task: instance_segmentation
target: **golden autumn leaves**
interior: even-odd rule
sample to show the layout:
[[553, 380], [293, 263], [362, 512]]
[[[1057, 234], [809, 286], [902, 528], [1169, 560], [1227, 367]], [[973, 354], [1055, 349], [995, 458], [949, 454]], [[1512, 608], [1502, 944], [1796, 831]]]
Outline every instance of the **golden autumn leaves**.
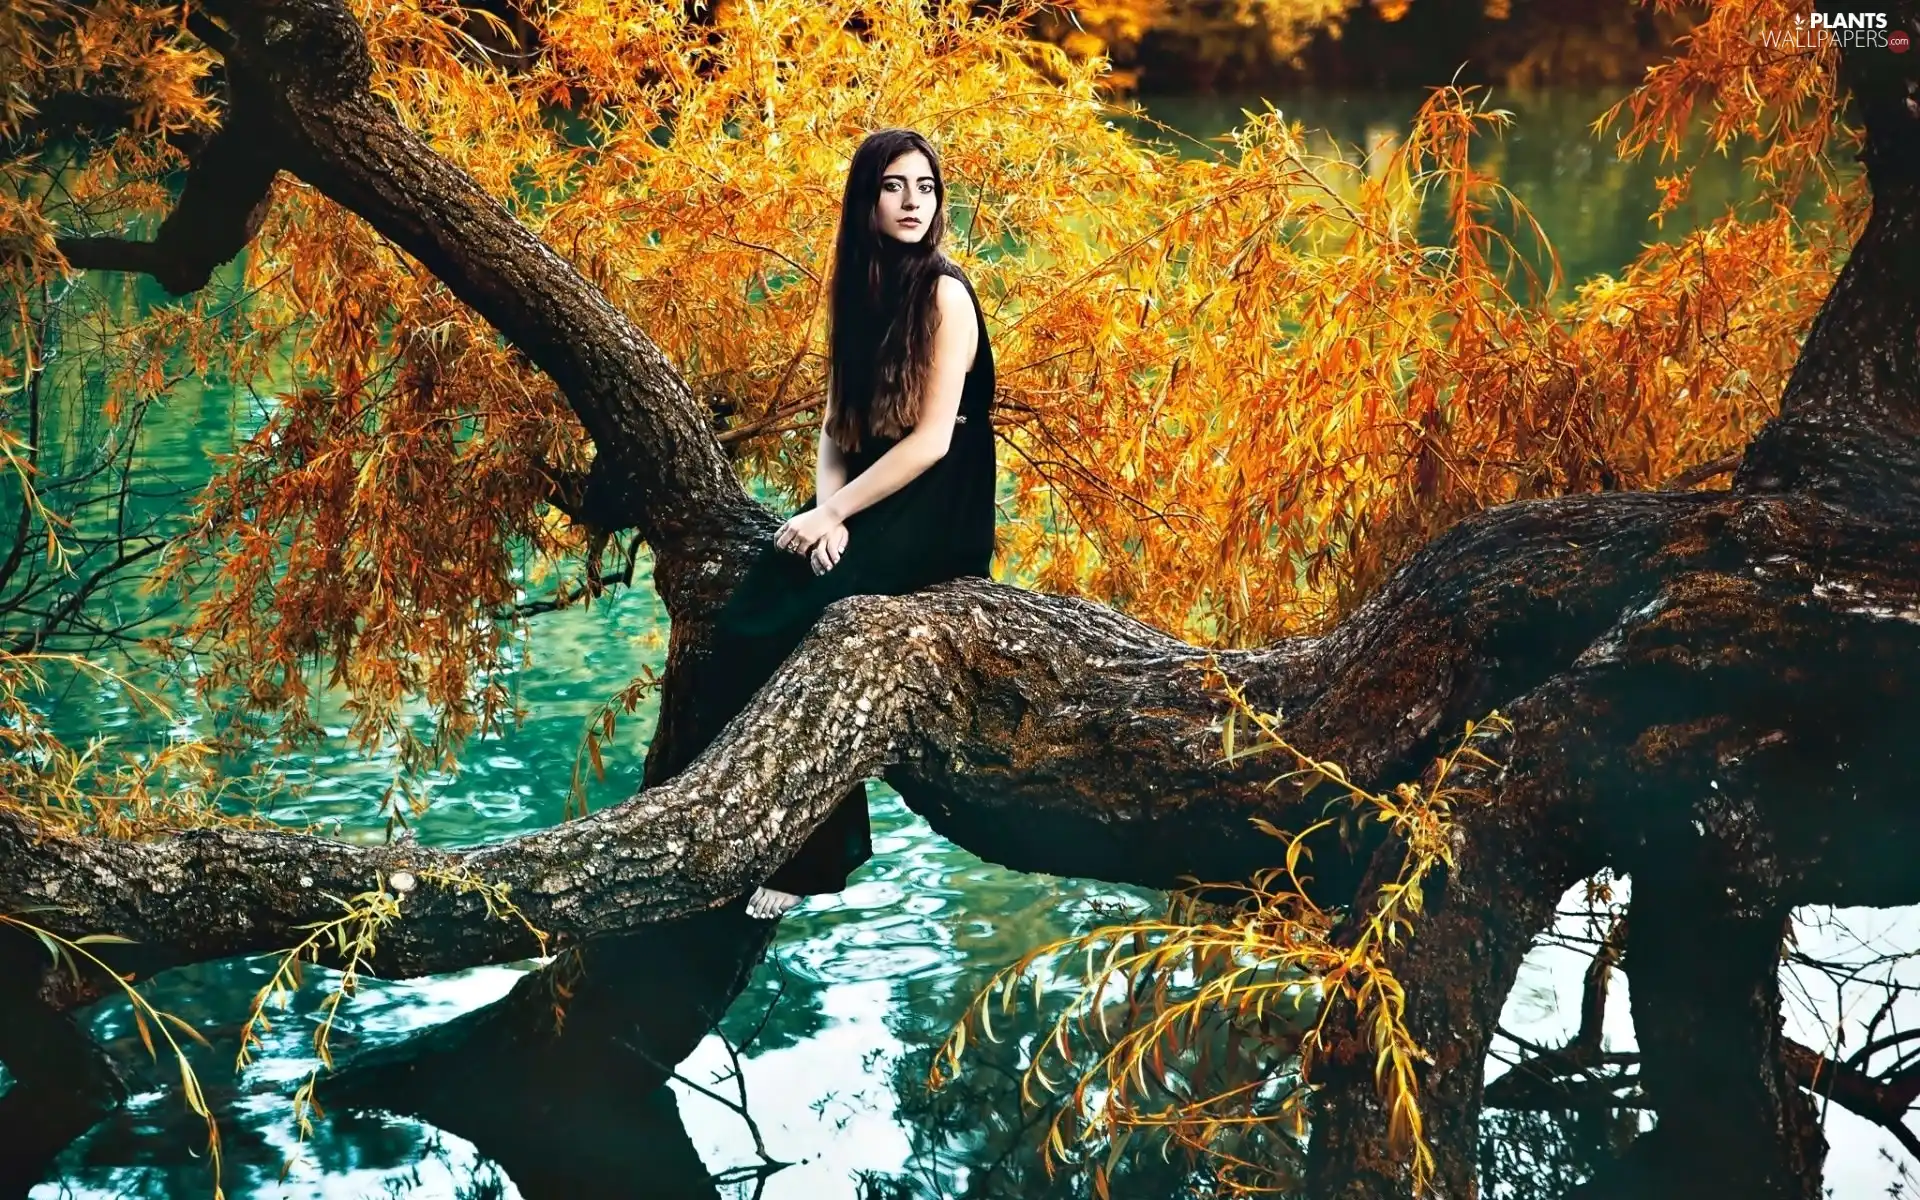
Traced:
[[[635, 317], [702, 394], [729, 398], [735, 426], [804, 432], [823, 385], [823, 281], [846, 151], [876, 121], [920, 126], [940, 140], [954, 181], [952, 252], [978, 281], [1002, 363], [1003, 566], [1034, 586], [1106, 600], [1184, 637], [1240, 645], [1325, 625], [1417, 544], [1463, 512], [1508, 499], [1604, 487], [1651, 487], [1738, 445], [1763, 417], [1792, 354], [1792, 334], [1831, 278], [1833, 247], [1777, 213], [1724, 222], [1564, 300], [1538, 297], [1512, 261], [1551, 262], [1544, 235], [1470, 153], [1506, 119], [1476, 92], [1436, 91], [1403, 139], [1363, 162], [1315, 155], [1275, 111], [1251, 115], [1229, 154], [1187, 160], [1144, 147], [1113, 127], [1097, 70], [1023, 38], [1019, 20], [904, 4], [854, 8], [783, 1], [725, 6], [700, 25], [655, 0], [602, 0], [552, 11], [533, 57], [500, 63], [475, 52], [475, 26], [438, 4], [357, 5], [378, 59], [375, 86], [405, 118]], [[585, 438], [554, 389], [439, 284], [350, 215], [284, 178], [213, 334], [201, 299], [114, 356], [121, 378], [166, 379], [161, 361], [266, 384], [277, 397], [205, 491], [194, 543], [181, 546], [168, 571], [203, 599], [190, 632], [211, 648], [207, 688], [260, 696], [297, 730], [311, 691], [296, 676], [317, 659], [353, 694], [362, 742], [404, 738], [399, 706], [425, 695], [443, 727], [415, 761], [437, 759], [512, 712], [503, 695], [475, 685], [502, 666], [518, 578], [577, 570], [583, 539], [547, 518], [547, 475], [585, 466]], [[35, 191], [35, 160], [14, 161], [8, 226], [83, 220], [60, 197], [99, 194], [169, 164], [168, 152], [142, 129], [68, 172], [60, 192]], [[811, 473], [805, 436], [748, 438], [744, 466], [796, 496]], [[1717, 77], [1698, 67], [1640, 108], [1634, 137], [1676, 119], [1680, 92]], [[86, 45], [128, 46], [133, 34], [91, 25], [137, 12], [107, 7], [89, 21]], [[155, 127], [205, 120], [201, 100], [164, 104]], [[14, 268], [21, 286], [60, 268], [40, 252]], [[14, 365], [31, 350], [18, 323], [7, 334]], [[1811, 138], [1828, 128], [1807, 116], [1788, 128]]]

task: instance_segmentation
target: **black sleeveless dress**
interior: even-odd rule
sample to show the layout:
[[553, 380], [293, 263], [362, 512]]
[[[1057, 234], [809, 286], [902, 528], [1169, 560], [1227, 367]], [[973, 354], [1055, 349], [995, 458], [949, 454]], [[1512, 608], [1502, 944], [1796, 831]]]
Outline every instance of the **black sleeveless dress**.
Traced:
[[[687, 754], [695, 757], [745, 705], [806, 635], [828, 604], [855, 594], [901, 594], [962, 576], [989, 576], [993, 553], [996, 486], [995, 445], [990, 415], [996, 377], [985, 319], [971, 284], [957, 266], [943, 261], [941, 270], [963, 282], [973, 303], [978, 334], [977, 356], [967, 375], [948, 453], [899, 490], [847, 518], [848, 542], [839, 561], [826, 573], [815, 575], [806, 557], [768, 545], [748, 571], [716, 619], [713, 654], [700, 677], [696, 719], [702, 730]], [[865, 781], [855, 785], [792, 859], [766, 882], [769, 887], [796, 895], [842, 891], [851, 872], [872, 856]], [[868, 435], [846, 461], [848, 480], [856, 479], [900, 439]], [[797, 512], [814, 508], [818, 497], [810, 497]]]

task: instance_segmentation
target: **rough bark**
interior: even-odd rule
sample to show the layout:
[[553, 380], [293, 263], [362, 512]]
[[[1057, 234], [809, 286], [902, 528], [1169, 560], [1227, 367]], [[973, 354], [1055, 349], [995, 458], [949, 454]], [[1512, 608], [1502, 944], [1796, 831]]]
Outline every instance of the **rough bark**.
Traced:
[[[1920, 466], [1920, 415], [1913, 392], [1920, 370], [1920, 290], [1913, 285], [1920, 260], [1920, 103], [1915, 100], [1920, 74], [1912, 56], [1863, 47], [1842, 55], [1841, 76], [1867, 132], [1861, 158], [1874, 193], [1874, 212], [1843, 273], [1818, 314], [1782, 398], [1780, 417], [1755, 439], [1735, 479], [1736, 487], [1751, 491], [1796, 490], [1889, 513], [1903, 508], [1910, 518]], [[1886, 5], [1890, 30], [1920, 34], [1920, 21], [1911, 2]], [[1846, 6], [1822, 1], [1821, 11], [1837, 12]]]
[[[1536, 936], [1551, 924], [1558, 900], [1568, 887], [1589, 873], [1598, 857], [1593, 828], [1584, 820], [1589, 796], [1575, 756], [1566, 752], [1585, 740], [1576, 724], [1585, 707], [1549, 685], [1512, 714], [1528, 733], [1516, 746], [1490, 748], [1496, 759], [1506, 759], [1503, 769], [1468, 770], [1456, 783], [1481, 792], [1475, 811], [1460, 815], [1475, 830], [1457, 847], [1455, 864], [1430, 890], [1432, 898], [1414, 936], [1393, 964], [1396, 975], [1410, 984], [1405, 1020], [1426, 1058], [1419, 1093], [1426, 1140], [1435, 1150], [1434, 1190], [1441, 1196], [1473, 1196], [1477, 1187], [1477, 1151], [1486, 1057], [1508, 993]], [[1409, 1155], [1383, 1138], [1391, 1113], [1374, 1086], [1375, 1046], [1342, 1012], [1320, 1077], [1333, 1101], [1316, 1108], [1308, 1159], [1308, 1195], [1365, 1200], [1410, 1192]], [[1396, 874], [1395, 854], [1382, 852], [1378, 869], [1357, 895], [1369, 896]], [[1544, 785], [1556, 794], [1535, 794]]]
[[[1727, 943], [1728, 961], [1696, 990], [1678, 969], [1648, 982], [1682, 1007], [1649, 1019], [1646, 1078], [1680, 1129], [1699, 1131], [1680, 1154], [1636, 1157], [1646, 1194], [1681, 1193], [1698, 1175], [1752, 1180], [1756, 1195], [1802, 1196], [1819, 1160], [1780, 1062], [1774, 996], [1759, 967], [1790, 905], [1920, 903], [1920, 872], [1889, 850], [1920, 833], [1908, 791], [1920, 655], [1920, 345], [1913, 279], [1920, 278], [1914, 59], [1846, 65], [1868, 127], [1875, 216], [1814, 327], [1777, 419], [1750, 449], [1730, 492], [1584, 496], [1514, 505], [1471, 517], [1425, 548], [1333, 633], [1216, 657], [1262, 709], [1283, 711], [1292, 741], [1374, 787], [1417, 776], [1462, 723], [1498, 706], [1517, 722], [1482, 803], [1460, 813], [1456, 871], [1432, 890], [1427, 924], [1395, 957], [1415, 1038], [1434, 1055], [1421, 1083], [1445, 1194], [1470, 1196], [1483, 1053], [1519, 961], [1564, 884], [1606, 863], [1649, 880], [1704, 880], [1674, 906], [1735, 884], [1743, 902], [1682, 913], [1692, 939]], [[19, 819], [0, 820], [0, 905], [59, 903], [46, 920], [68, 934], [112, 930], [141, 940], [124, 961], [141, 969], [286, 946], [300, 924], [339, 913], [333, 900], [408, 875], [403, 919], [382, 935], [379, 970], [431, 972], [527, 955], [530, 936], [445, 879], [450, 871], [508, 884], [529, 921], [568, 941], [595, 940], [589, 967], [614, 980], [638, 978], [658, 923], [689, 918], [730, 924], [696, 991], [728, 996], [766, 934], [727, 905], [800, 843], [852, 780], [882, 773], [939, 832], [1005, 865], [1149, 884], [1236, 877], [1270, 860], [1275, 843], [1248, 831], [1251, 816], [1296, 829], [1321, 806], [1266, 787], [1270, 763], [1217, 764], [1221, 698], [1204, 683], [1208, 653], [1093, 605], [967, 580], [903, 598], [857, 597], [837, 607], [714, 745], [676, 774], [687, 675], [700, 669], [704, 623], [772, 524], [742, 493], [703, 409], [652, 343], [590, 285], [368, 95], [365, 41], [337, 0], [204, 0], [226, 24], [228, 71], [276, 135], [275, 160], [414, 255], [557, 380], [596, 445], [594, 479], [581, 506], [602, 526], [635, 525], [651, 543], [674, 630], [666, 705], [643, 793], [589, 819], [469, 851], [353, 847], [287, 835], [199, 834], [145, 846], [41, 836]], [[1375, 1197], [1409, 1191], [1375, 1096], [1364, 1029], [1336, 1026], [1310, 1160], [1315, 1195]], [[541, 1079], [533, 984], [438, 1039], [479, 1030], [531, 1087]], [[1400, 849], [1328, 836], [1315, 861], [1325, 894], [1363, 900]], [[607, 991], [573, 1050], [578, 1066], [635, 1024]], [[1723, 1082], [1739, 1099], [1716, 1129], [1688, 1074]], [[368, 1064], [367, 1080], [423, 1064], [453, 1070], [458, 1054]], [[1638, 941], [1652, 977], [1685, 948]], [[1894, 22], [1919, 32], [1913, 0], [1902, 0]]]
[[[397, 976], [526, 957], [538, 947], [521, 922], [484, 919], [486, 897], [450, 881], [469, 877], [508, 885], [528, 923], [568, 941], [613, 934], [718, 906], [746, 891], [791, 852], [853, 781], [882, 773], [938, 831], [1003, 865], [1155, 886], [1239, 878], [1271, 860], [1271, 840], [1246, 834], [1254, 816], [1292, 826], [1321, 803], [1267, 787], [1275, 768], [1257, 758], [1218, 763], [1225, 702], [1205, 678], [1211, 660], [1264, 709], [1283, 709], [1296, 743], [1370, 780], [1413, 775], [1458, 727], [1573, 657], [1658, 584], [1639, 572], [1670, 541], [1700, 546], [1743, 505], [1723, 497], [1612, 495], [1513, 506], [1477, 516], [1423, 550], [1379, 596], [1333, 634], [1250, 651], [1203, 651], [1097, 605], [967, 579], [903, 597], [861, 596], [838, 603], [710, 749], [673, 777], [587, 818], [470, 850], [355, 845], [298, 835], [217, 830], [144, 844], [50, 834], [19, 814], [0, 815], [0, 896], [62, 907], [44, 922], [67, 935], [110, 927], [159, 955], [197, 961], [288, 946], [304, 924], [341, 915], [340, 898], [381, 885], [401, 895], [408, 918], [383, 933], [377, 967]], [[1321, 878], [1339, 888], [1337, 847], [1326, 847]], [[1527, 648], [1497, 669], [1474, 669], [1517, 643]]]

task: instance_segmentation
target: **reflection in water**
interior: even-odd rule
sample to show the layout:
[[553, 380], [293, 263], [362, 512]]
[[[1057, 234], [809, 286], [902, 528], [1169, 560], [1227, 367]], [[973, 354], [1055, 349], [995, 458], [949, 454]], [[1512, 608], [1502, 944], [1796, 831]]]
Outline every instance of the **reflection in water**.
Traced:
[[[1064, 1180], [1044, 1191], [1028, 1119], [1019, 1112], [1012, 1047], [990, 1048], [958, 1091], [930, 1098], [923, 1087], [930, 1054], [990, 972], [1035, 945], [1089, 926], [1114, 905], [1153, 907], [1151, 894], [1081, 881], [1052, 881], [993, 868], [939, 838], [885, 789], [875, 788], [876, 858], [843, 896], [815, 901], [786, 922], [778, 945], [723, 1023], [721, 1034], [747, 1048], [743, 1064], [749, 1111], [772, 1158], [792, 1164], [765, 1180], [764, 1197], [838, 1196], [865, 1174], [882, 1195], [1077, 1195]], [[195, 1024], [214, 1046], [193, 1056], [212, 1100], [230, 1103], [223, 1120], [230, 1195], [374, 1196], [418, 1174], [423, 1195], [443, 1195], [489, 1169], [471, 1144], [412, 1121], [339, 1113], [320, 1123], [286, 1186], [273, 1183], [293, 1146], [285, 1094], [314, 1067], [309, 1038], [332, 973], [312, 969], [298, 1003], [275, 1023], [257, 1064], [236, 1084], [229, 1068], [246, 1005], [271, 968], [258, 962], [227, 962], [171, 971], [149, 990], [155, 1003]], [[177, 1101], [168, 1069], [148, 1065], [124, 1004], [106, 1004], [95, 1017], [95, 1033], [136, 1070], [139, 1101], [72, 1148], [60, 1162], [59, 1184], [43, 1184], [35, 1196], [192, 1195], [207, 1185], [206, 1163], [193, 1155], [205, 1133]], [[392, 1044], [413, 1029], [434, 1025], [500, 997], [522, 973], [517, 967], [489, 967], [435, 979], [369, 983], [342, 1012], [335, 1043], [341, 1055]], [[679, 1071], [689, 1083], [676, 1083], [703, 1187], [713, 1175], [737, 1179], [761, 1161], [742, 1116], [694, 1087], [735, 1100], [725, 1043], [713, 1036]], [[638, 1161], [671, 1141], [672, 1125], [607, 1146], [658, 1183], [658, 1167]], [[635, 1191], [634, 1195], [696, 1195], [684, 1173], [672, 1176], [682, 1191]], [[523, 1195], [510, 1180], [502, 1192], [473, 1194]]]
[[[551, 1139], [554, 1161], [571, 1164], [596, 1152], [616, 1161], [600, 1178], [617, 1181], [612, 1188], [521, 1188], [505, 1169], [483, 1157], [471, 1143], [421, 1122], [344, 1108], [318, 1123], [314, 1136], [296, 1150], [283, 1134], [288, 1124], [278, 1099], [240, 1102], [222, 1113], [229, 1164], [225, 1185], [228, 1196], [317, 1196], [357, 1198], [456, 1197], [468, 1200], [595, 1195], [635, 1195], [671, 1200], [717, 1200], [722, 1193], [688, 1138], [672, 1091], [659, 1087], [640, 1108], [627, 1110], [619, 1138], [600, 1137], [596, 1146], [569, 1145], [562, 1135]], [[168, 1118], [179, 1106], [160, 1103], [119, 1114], [95, 1129], [58, 1186], [44, 1185], [33, 1194], [81, 1197], [149, 1197], [160, 1200], [208, 1194], [205, 1164], [185, 1161], [178, 1148], [193, 1144], [204, 1129], [194, 1121]], [[297, 1152], [303, 1161], [292, 1183], [279, 1183], [282, 1158]], [[526, 1178], [539, 1177], [538, 1164], [529, 1164]]]
[[[950, 1090], [931, 1096], [924, 1087], [930, 1054], [989, 975], [1030, 948], [1156, 901], [1131, 889], [1006, 872], [945, 843], [884, 788], [875, 788], [876, 855], [843, 896], [814, 899], [784, 923], [776, 947], [719, 1031], [745, 1050], [738, 1082], [723, 1037], [708, 1037], [671, 1086], [641, 1103], [628, 1126], [554, 1152], [604, 1160], [607, 1172], [633, 1180], [632, 1195], [755, 1197], [1069, 1197], [1089, 1194], [1084, 1175], [1043, 1171], [1035, 1147], [1051, 1113], [1023, 1111], [1016, 1082], [1035, 1023], [1026, 1016], [1004, 1044], [977, 1048], [970, 1072]], [[333, 1112], [296, 1148], [284, 1095], [313, 1068], [310, 1037], [329, 973], [314, 969], [292, 1011], [278, 1016], [258, 1062], [237, 1080], [230, 1071], [240, 1026], [269, 966], [232, 961], [171, 972], [151, 987], [154, 1002], [202, 1028], [214, 1049], [192, 1053], [213, 1100], [222, 1105], [228, 1194], [297, 1197], [498, 1196], [532, 1195], [532, 1169], [509, 1170], [471, 1143], [420, 1122], [368, 1112]], [[547, 615], [515, 653], [524, 723], [473, 746], [461, 773], [428, 779], [433, 805], [415, 828], [426, 842], [466, 845], [556, 823], [586, 717], [642, 666], [664, 666], [664, 611], [644, 583], [585, 609]], [[1583, 128], [1610, 98], [1556, 95], [1517, 101], [1518, 125], [1484, 151], [1550, 231], [1572, 279], [1621, 267], [1656, 231], [1646, 224], [1655, 164], [1619, 165]], [[135, 1077], [136, 1102], [69, 1149], [36, 1198], [207, 1195], [202, 1127], [180, 1105], [172, 1072], [149, 1064], [123, 1003], [103, 1004], [93, 1025]], [[369, 841], [382, 836], [378, 799], [395, 776], [391, 757], [353, 753], [340, 739], [348, 722], [338, 709], [318, 713], [335, 740], [302, 753], [263, 759], [301, 788], [272, 814]], [[504, 965], [419, 982], [369, 983], [341, 1013], [335, 1046], [344, 1059], [499, 998], [524, 972]], [[205, 449], [225, 447], [250, 418], [247, 399], [209, 385], [179, 396], [147, 417], [135, 491], [169, 505], [206, 475]], [[1518, 1117], [1494, 1130], [1505, 1195], [1547, 1195], [1556, 1170], [1579, 1171], [1565, 1130]], [[1404, 124], [1418, 98], [1303, 96], [1276, 103], [1350, 145], [1380, 145]], [[57, 697], [58, 722], [67, 733], [151, 733], [115, 686], [86, 683]], [[1185, 1195], [1193, 1181], [1143, 1138], [1120, 1156], [1114, 1195], [1164, 1198]], [[1733, 163], [1696, 174], [1693, 200], [1667, 224], [1673, 234], [1714, 218], [1745, 187]], [[589, 796], [598, 808], [633, 790], [653, 717], [651, 707], [621, 726], [624, 750]], [[1156, 99], [1152, 111], [1202, 137], [1227, 128], [1242, 102]], [[67, 391], [72, 441], [84, 442], [84, 380]], [[122, 614], [150, 601], [123, 588], [96, 600]], [[788, 1165], [763, 1175], [766, 1157]]]

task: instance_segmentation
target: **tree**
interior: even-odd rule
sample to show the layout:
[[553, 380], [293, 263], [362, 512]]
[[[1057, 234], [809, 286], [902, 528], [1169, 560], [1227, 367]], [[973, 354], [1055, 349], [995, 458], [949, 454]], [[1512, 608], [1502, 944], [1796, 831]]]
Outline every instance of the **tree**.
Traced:
[[[55, 225], [37, 191], [7, 198], [17, 283], [71, 266], [140, 271], [189, 292], [249, 244], [248, 271], [286, 271], [242, 345], [262, 355], [276, 326], [312, 375], [207, 491], [194, 531], [169, 564], [211, 588], [181, 635], [207, 655], [206, 689], [282, 737], [308, 735], [305, 666], [324, 654], [362, 708], [361, 733], [435, 762], [510, 707], [486, 682], [512, 621], [511, 547], [586, 552], [591, 593], [611, 534], [635, 531], [675, 626], [645, 790], [628, 802], [508, 843], [457, 851], [224, 827], [133, 841], [36, 803], [0, 805], [0, 902], [58, 937], [126, 936], [102, 957], [130, 972], [299, 944], [315, 921], [375, 934], [375, 969], [426, 974], [591, 941], [559, 1043], [551, 1040], [551, 975], [364, 1074], [393, 1105], [513, 1136], [462, 1096], [463, 1071], [622, 1089], [622, 1067], [671, 1060], [731, 996], [766, 935], [729, 903], [793, 849], [852, 780], [881, 773], [943, 834], [1006, 865], [1161, 886], [1249, 877], [1277, 854], [1248, 822], [1304, 830], [1322, 807], [1257, 761], [1215, 755], [1230, 703], [1209, 677], [1223, 671], [1255, 712], [1285, 714], [1287, 742], [1373, 786], [1426, 780], [1464, 724], [1497, 707], [1511, 726], [1486, 759], [1456, 763], [1446, 856], [1412, 937], [1382, 951], [1396, 980], [1437, 1188], [1472, 1195], [1485, 1052], [1518, 963], [1566, 887], [1609, 867], [1635, 879], [1627, 950], [1645, 1089], [1661, 1120], [1594, 1194], [1676, 1190], [1705, 1175], [1744, 1195], [1817, 1195], [1821, 1146], [1776, 1023], [1779, 938], [1796, 903], [1909, 904], [1917, 881], [1883, 853], [1912, 823], [1900, 789], [1912, 638], [1916, 312], [1914, 60], [1860, 48], [1837, 65], [1861, 117], [1872, 210], [1797, 355], [1780, 335], [1830, 279], [1821, 241], [1794, 242], [1787, 217], [1724, 223], [1557, 308], [1509, 296], [1488, 205], [1504, 199], [1467, 159], [1469, 134], [1496, 117], [1443, 91], [1380, 173], [1337, 187], [1272, 117], [1253, 123], [1238, 158], [1178, 167], [1102, 137], [1088, 73], [1041, 92], [1004, 27], [911, 13], [881, 32], [814, 16], [679, 45], [674, 26], [576, 6], [549, 15], [542, 61], [503, 81], [453, 15], [429, 5], [348, 8], [333, 0], [207, 0], [177, 12], [17, 4], [0, 26], [27, 96], [58, 91], [82, 63], [111, 152], [190, 156], [177, 201], [149, 238]], [[725, 341], [649, 339], [625, 312], [680, 313], [679, 262], [623, 283], [616, 265], [688, 231], [792, 269], [753, 277], [762, 311], [804, 330], [811, 302], [783, 303], [807, 262], [746, 242], [698, 207], [665, 221], [641, 206], [704, 168], [726, 204], [762, 197], [776, 135], [830, 156], [799, 95], [782, 124], [783, 39], [839, 38], [833, 69], [887, 79], [888, 32], [952, 52], [1022, 131], [971, 172], [973, 245], [997, 235], [1019, 287], [1095, 255], [1069, 288], [1006, 293], [1064, 365], [1021, 372], [1008, 401], [1025, 513], [1059, 497], [1069, 519], [1016, 525], [1011, 540], [1044, 587], [1083, 587], [1162, 625], [1243, 649], [1207, 650], [1088, 600], [973, 581], [839, 605], [712, 748], [687, 763], [683, 682], [700, 667], [705, 623], [773, 522], [745, 495], [704, 406], [668, 354], [742, 390], [746, 423], [791, 418], [805, 334], [767, 358], [708, 359]], [[1700, 97], [1736, 129], [1778, 114], [1759, 162], [1783, 192], [1835, 134], [1833, 56], [1783, 55], [1750, 35], [1795, 10], [1761, 0], [1723, 6], [1677, 64], [1643, 90], [1636, 137], [1673, 131]], [[1345, 1014], [1326, 1027], [1304, 1187], [1316, 1197], [1408, 1194], [1407, 1121], [1375, 1087], [1378, 1032]], [[58, 1093], [79, 1129], [112, 1097], [111, 1072], [65, 1014], [89, 994], [20, 959], [2, 976], [9, 1115]], [[1316, 894], [1358, 912], [1406, 866], [1407, 838], [1318, 833]], [[1055, 120], [1129, 203], [1088, 209], [1075, 232], [1037, 216], [1068, 179], [1032, 139]], [[641, 1025], [629, 1002], [667, 962], [696, 975], [708, 1004]], [[727, 124], [724, 156], [638, 159], [647, 144]], [[1727, 491], [1639, 490], [1711, 477], [1761, 420], [1788, 365], [1777, 413], [1746, 446]], [[1422, 199], [1447, 199], [1446, 266], [1416, 237]], [[1235, 592], [1164, 587], [1205, 549]], [[412, 693], [435, 703], [437, 734], [419, 744], [394, 715]], [[626, 257], [594, 252], [611, 210], [637, 215]], [[539, 106], [557, 98], [589, 131], [568, 149]], [[59, 106], [9, 112], [19, 137]], [[724, 307], [680, 320], [738, 323]]]

